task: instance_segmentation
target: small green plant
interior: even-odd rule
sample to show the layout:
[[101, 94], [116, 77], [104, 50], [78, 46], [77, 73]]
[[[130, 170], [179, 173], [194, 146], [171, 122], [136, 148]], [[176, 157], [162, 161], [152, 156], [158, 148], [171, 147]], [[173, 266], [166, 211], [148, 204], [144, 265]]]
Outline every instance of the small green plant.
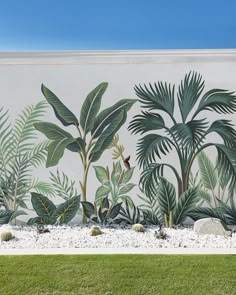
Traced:
[[135, 206], [135, 205], [132, 200], [132, 204], [131, 208], [130, 205], [126, 199], [125, 203], [125, 207], [122, 206], [120, 210], [120, 216], [118, 220], [117, 219], [117, 223], [134, 224], [141, 223], [145, 223], [143, 219], [142, 212], [139, 208]]
[[95, 203], [93, 204], [89, 202], [82, 201], [81, 204], [82, 204], [84, 213], [89, 220], [96, 223], [105, 224], [116, 223], [116, 219], [120, 212], [121, 207], [122, 203], [118, 203], [115, 205], [111, 204], [111, 203], [108, 198], [109, 197], [105, 197], [100, 200], [100, 206]]
[[41, 194], [37, 193], [31, 193], [31, 201], [34, 209], [38, 216], [33, 218], [29, 219], [27, 224], [29, 225], [38, 224], [48, 225], [49, 224], [66, 224], [71, 221], [74, 217], [79, 208], [80, 204], [80, 195], [73, 197], [69, 199], [63, 203], [57, 206], [53, 204], [53, 202], [46, 197]]
[[[82, 106], [79, 119], [67, 108], [53, 92], [43, 85], [42, 86], [42, 92], [47, 101], [52, 107], [56, 117], [65, 126], [74, 126], [78, 134], [75, 136], [62, 129], [58, 126], [52, 123], [46, 122], [41, 122], [34, 124], [36, 129], [43, 133], [51, 142], [48, 147], [47, 161], [46, 166], [49, 167], [57, 165], [60, 160], [63, 156], [65, 150], [78, 153], [83, 165], [83, 180], [80, 182], [82, 199], [85, 203], [87, 199], [87, 182], [90, 165], [100, 159], [103, 153], [110, 145], [114, 137], [117, 132], [125, 122], [127, 117], [127, 113], [136, 101], [132, 99], [122, 99], [112, 106], [100, 112], [100, 109], [102, 97], [108, 87], [108, 83], [103, 82], [88, 94]], [[86, 217], [84, 214], [83, 221], [86, 222]]]
[[133, 231], [138, 232], [142, 232], [142, 234], [145, 230], [143, 225], [141, 224], [136, 223], [138, 224], [133, 224], [132, 229]]
[[182, 197], [177, 198], [175, 188], [173, 184], [168, 181], [164, 177], [160, 177], [158, 186], [157, 195], [161, 213], [166, 227], [173, 227], [173, 225], [178, 225], [184, 222], [187, 217], [188, 217], [191, 210], [196, 207], [196, 203], [199, 201], [198, 192], [198, 188], [190, 188], [185, 192], [180, 196]]
[[9, 241], [14, 238], [13, 234], [12, 234], [11, 230], [7, 229], [3, 230], [2, 230], [0, 234], [0, 238], [2, 242], [4, 241], [6, 241], [4, 242]]
[[101, 228], [98, 226], [93, 226], [90, 231], [90, 235], [93, 236], [97, 236], [102, 234]]
[[120, 161], [113, 163], [113, 168], [111, 174], [108, 167], [106, 168], [99, 166], [94, 166], [95, 172], [97, 178], [102, 185], [97, 189], [95, 199], [98, 204], [104, 196], [108, 196], [113, 205], [117, 204], [119, 201], [123, 202], [127, 200], [131, 207], [132, 205], [132, 201], [131, 196], [127, 195], [135, 186], [135, 184], [129, 182], [132, 177], [134, 171], [134, 167], [128, 170], [122, 169]]

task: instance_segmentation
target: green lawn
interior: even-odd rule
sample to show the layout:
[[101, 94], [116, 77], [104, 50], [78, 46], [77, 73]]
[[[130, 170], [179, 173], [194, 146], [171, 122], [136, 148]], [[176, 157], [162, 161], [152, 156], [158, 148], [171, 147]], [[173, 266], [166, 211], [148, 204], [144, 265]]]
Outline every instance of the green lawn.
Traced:
[[189, 256], [155, 255], [89, 255], [83, 256], [75, 255], [59, 256], [0, 256], [0, 295], [7, 295], [73, 295], [77, 294], [86, 295], [147, 295], [151, 294], [156, 295], [161, 294], [166, 295], [215, 294], [213, 295], [236, 294], [236, 256], [230, 255], [221, 256], [193, 255]]

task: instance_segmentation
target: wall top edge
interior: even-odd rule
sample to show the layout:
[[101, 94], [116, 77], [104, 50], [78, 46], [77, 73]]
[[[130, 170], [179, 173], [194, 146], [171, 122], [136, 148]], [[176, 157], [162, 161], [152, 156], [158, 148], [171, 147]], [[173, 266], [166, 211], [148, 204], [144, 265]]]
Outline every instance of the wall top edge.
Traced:
[[231, 60], [236, 61], [236, 49], [206, 49], [198, 50], [194, 49], [190, 50], [126, 50], [120, 51], [116, 50], [102, 51], [32, 51], [4, 52], [0, 52], [0, 65], [3, 64], [66, 64], [107, 63], [166, 63], [176, 61], [184, 62], [200, 60], [204, 61], [208, 60], [210, 61]]

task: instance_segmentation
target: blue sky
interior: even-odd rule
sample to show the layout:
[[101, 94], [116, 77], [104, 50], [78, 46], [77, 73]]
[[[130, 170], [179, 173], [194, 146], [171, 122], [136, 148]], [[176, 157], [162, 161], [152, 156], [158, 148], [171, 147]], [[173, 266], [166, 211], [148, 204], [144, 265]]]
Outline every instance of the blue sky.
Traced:
[[0, 51], [27, 50], [94, 50], [117, 49], [170, 49], [193, 48], [236, 48], [236, 0], [131, 0], [11, 0], [0, 0]]

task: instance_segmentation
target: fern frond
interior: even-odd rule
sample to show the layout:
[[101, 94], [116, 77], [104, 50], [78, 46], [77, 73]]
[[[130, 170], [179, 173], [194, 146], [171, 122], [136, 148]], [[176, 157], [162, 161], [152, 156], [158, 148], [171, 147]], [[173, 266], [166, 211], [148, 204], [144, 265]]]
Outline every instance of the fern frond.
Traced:
[[77, 190], [75, 186], [75, 181], [69, 180], [68, 176], [63, 172], [59, 172], [59, 170], [58, 169], [56, 174], [52, 174], [54, 173], [50, 172], [51, 175], [50, 180], [51, 180], [57, 194], [61, 197], [66, 200], [71, 198], [77, 195]]
[[50, 143], [49, 139], [38, 144], [35, 144], [31, 151], [27, 153], [28, 160], [30, 164], [31, 165], [36, 168], [45, 163], [47, 156], [47, 148]]
[[36, 106], [32, 105], [26, 107], [18, 117], [16, 118], [14, 126], [12, 132], [12, 149], [14, 152], [15, 156], [24, 154], [24, 153], [29, 151], [32, 147], [33, 143], [28, 141], [33, 140], [37, 138], [35, 129], [34, 124], [39, 121], [40, 118], [44, 115], [46, 107], [47, 107], [47, 102], [43, 101], [41, 101], [35, 105]]

